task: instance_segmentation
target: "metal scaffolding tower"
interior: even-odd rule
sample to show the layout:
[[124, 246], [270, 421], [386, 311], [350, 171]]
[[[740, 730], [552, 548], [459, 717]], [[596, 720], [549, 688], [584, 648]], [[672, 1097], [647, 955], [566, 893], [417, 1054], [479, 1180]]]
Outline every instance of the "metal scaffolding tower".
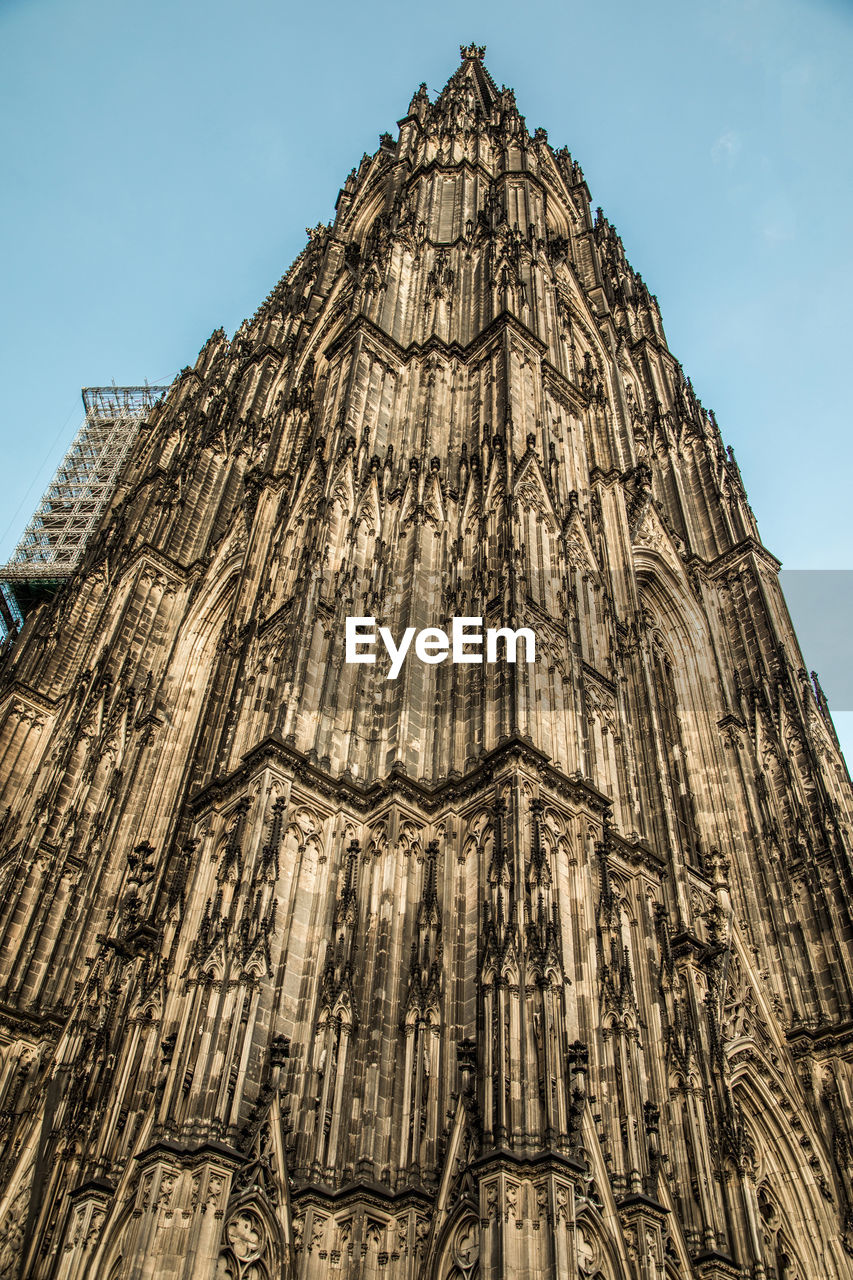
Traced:
[[22, 536], [8, 564], [0, 566], [0, 632], [18, 630], [21, 614], [26, 612], [25, 597], [39, 587], [49, 589], [68, 579], [79, 564], [86, 546], [114, 490], [126, 454], [154, 404], [164, 395], [167, 388], [146, 386], [136, 387], [98, 387], [82, 389], [86, 417]]

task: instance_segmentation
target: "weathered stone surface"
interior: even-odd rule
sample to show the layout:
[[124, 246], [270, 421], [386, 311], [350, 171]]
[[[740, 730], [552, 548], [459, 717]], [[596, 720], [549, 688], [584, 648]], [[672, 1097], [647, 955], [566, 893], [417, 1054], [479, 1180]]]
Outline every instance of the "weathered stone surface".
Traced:
[[[230, 343], [219, 330], [152, 414], [78, 577], [34, 616], [5, 660], [0, 706], [0, 1140], [0, 1278], [320, 1278], [455, 1279], [851, 1277], [851, 790], [821, 693], [805, 674], [777, 580], [777, 563], [761, 544], [736, 465], [666, 344], [658, 308], [604, 217], [593, 219], [580, 167], [523, 119], [471, 46], [436, 104], [420, 88], [398, 129], [346, 179], [333, 226], [310, 229], [304, 253]], [[343, 661], [346, 616], [373, 616], [396, 635], [468, 616], [536, 632], [534, 664], [404, 664], [399, 676]]]

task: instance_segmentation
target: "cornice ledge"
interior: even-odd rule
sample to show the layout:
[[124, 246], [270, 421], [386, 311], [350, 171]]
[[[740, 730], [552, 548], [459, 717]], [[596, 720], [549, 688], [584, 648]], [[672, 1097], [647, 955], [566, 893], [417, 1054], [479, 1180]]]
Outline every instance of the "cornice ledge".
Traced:
[[251, 366], [261, 362], [270, 355], [278, 359], [283, 359], [286, 353], [269, 342], [265, 342], [243, 358], [238, 367], [237, 379], [238, 381]]
[[588, 676], [608, 692], [615, 695], [617, 691], [616, 684], [596, 668], [584, 660], [581, 663], [583, 673]]
[[456, 341], [448, 343], [433, 333], [425, 342], [413, 342], [404, 347], [386, 331], [360, 312], [344, 328], [325, 353], [328, 358], [335, 354], [358, 333], [364, 334], [379, 344], [387, 355], [394, 357], [402, 364], [436, 351], [467, 363], [478, 353], [479, 349], [506, 328], [513, 330], [517, 336], [534, 348], [541, 357], [547, 350], [546, 344], [516, 316], [507, 311], [502, 311], [468, 343], [464, 345]]
[[29, 703], [36, 709], [48, 714], [53, 714], [63, 699], [50, 699], [41, 694], [23, 681], [15, 680], [0, 695], [0, 708], [4, 707], [10, 699], [17, 697]]
[[484, 1169], [490, 1166], [495, 1166], [520, 1170], [541, 1170], [542, 1166], [556, 1166], [570, 1175], [583, 1173], [586, 1167], [580, 1159], [553, 1148], [546, 1148], [531, 1154], [523, 1154], [504, 1147], [496, 1147], [483, 1153], [472, 1162], [472, 1169]]
[[493, 779], [500, 769], [513, 759], [535, 770], [543, 783], [556, 793], [581, 804], [602, 815], [613, 807], [611, 799], [586, 779], [566, 775], [550, 763], [550, 758], [531, 743], [515, 735], [484, 755], [474, 768], [460, 777], [445, 779], [431, 785], [409, 778], [399, 765], [380, 780], [365, 786], [344, 775], [332, 775], [309, 760], [301, 751], [277, 737], [270, 736], [246, 753], [238, 767], [229, 774], [213, 781], [189, 799], [188, 806], [191, 815], [196, 815], [212, 804], [225, 801], [246, 786], [251, 778], [270, 763], [284, 766], [294, 778], [333, 803], [344, 803], [361, 812], [368, 812], [387, 798], [397, 794], [426, 812], [434, 811], [444, 804], [463, 801], [472, 793]]
[[362, 1178], [348, 1182], [339, 1187], [308, 1180], [301, 1184], [296, 1179], [291, 1190], [291, 1198], [300, 1202], [333, 1204], [339, 1207], [352, 1200], [367, 1201], [375, 1205], [403, 1207], [413, 1206], [428, 1209], [434, 1205], [435, 1196], [425, 1189], [418, 1187], [408, 1187], [393, 1191], [383, 1184], [369, 1179]]
[[661, 354], [667, 356], [671, 361], [675, 360], [666, 343], [656, 335], [642, 334], [628, 344], [633, 353], [644, 346], [649, 346]]
[[669, 1209], [658, 1201], [642, 1193], [633, 1193], [626, 1196], [617, 1201], [617, 1208], [620, 1213], [626, 1216], [632, 1216], [642, 1213], [648, 1214], [663, 1223], [670, 1213]]
[[0, 1025], [6, 1024], [11, 1027], [23, 1028], [29, 1028], [34, 1035], [49, 1035], [54, 1039], [65, 1026], [67, 1019], [67, 1015], [52, 1012], [42, 1013], [22, 1011], [4, 1003], [0, 1003]]
[[157, 1140], [133, 1157], [141, 1164], [154, 1161], [163, 1156], [176, 1159], [183, 1164], [194, 1164], [211, 1157], [239, 1166], [246, 1163], [246, 1156], [231, 1145], [212, 1139], [196, 1143], [182, 1142], [178, 1139], [162, 1138]]
[[847, 1020], [833, 1024], [823, 1024], [816, 1027], [794, 1026], [785, 1031], [785, 1036], [795, 1057], [801, 1057], [810, 1054], [833, 1052], [843, 1052], [845, 1056], [853, 1055], [853, 1021]]
[[718, 726], [721, 730], [726, 730], [731, 728], [746, 731], [746, 725], [743, 719], [733, 712], [728, 712], [716, 722]]
[[470, 359], [475, 354], [480, 346], [485, 344], [495, 335], [505, 328], [510, 328], [520, 337], [534, 348], [540, 356], [544, 356], [548, 349], [546, 344], [526, 325], [516, 316], [511, 312], [505, 310], [498, 313], [488, 325], [473, 339], [465, 346], [466, 359]]
[[611, 487], [622, 480], [623, 476], [617, 467], [611, 467], [606, 471], [596, 465], [590, 470], [589, 479], [591, 484], [602, 484], [607, 487]]
[[777, 572], [781, 569], [783, 563], [774, 556], [755, 538], [748, 536], [728, 550], [714, 559], [704, 562], [706, 570], [712, 578], [718, 577], [740, 561], [750, 556], [754, 556], [761, 560], [769, 567]]
[[171, 557], [155, 548], [151, 544], [145, 543], [135, 550], [122, 567], [119, 577], [123, 578], [146, 560], [159, 569], [171, 575], [177, 583], [183, 585], [196, 569], [203, 565], [203, 561], [197, 560], [189, 566], [185, 567]]
[[588, 397], [568, 378], [557, 369], [550, 361], [543, 357], [542, 362], [543, 379], [546, 385], [550, 384], [552, 390], [564, 396], [568, 400], [579, 410], [585, 409], [589, 402]]
[[[257, 476], [257, 481], [260, 487], [276, 494], [282, 490], [291, 478], [286, 472], [275, 473], [269, 470], [265, 470]], [[189, 572], [191, 572], [195, 566], [191, 564]], [[200, 560], [194, 563], [197, 564], [202, 563]]]
[[693, 932], [687, 929], [683, 929], [672, 935], [670, 939], [670, 947], [677, 958], [687, 957], [697, 962], [704, 957], [708, 949], [707, 945]]
[[90, 1179], [76, 1187], [68, 1193], [69, 1200], [74, 1201], [92, 1196], [96, 1196], [108, 1199], [115, 1193], [115, 1185], [106, 1179], [97, 1177]]
[[617, 833], [611, 829], [608, 838], [614, 852], [628, 862], [642, 866], [651, 871], [662, 878], [667, 875], [667, 862], [665, 858], [654, 850], [648, 843], [641, 838], [632, 839]]
[[728, 1256], [712, 1250], [705, 1250], [693, 1256], [693, 1264], [700, 1276], [709, 1280], [723, 1280], [723, 1277], [739, 1280], [743, 1273], [742, 1269]]

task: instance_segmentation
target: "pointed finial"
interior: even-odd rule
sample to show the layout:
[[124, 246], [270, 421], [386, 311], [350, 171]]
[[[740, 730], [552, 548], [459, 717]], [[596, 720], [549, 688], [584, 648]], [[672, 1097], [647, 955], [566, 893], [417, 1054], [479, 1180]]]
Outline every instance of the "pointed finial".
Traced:
[[486, 46], [478, 46], [473, 43], [467, 46], [460, 45], [460, 55], [463, 61], [474, 60], [482, 62], [484, 58], [486, 50]]

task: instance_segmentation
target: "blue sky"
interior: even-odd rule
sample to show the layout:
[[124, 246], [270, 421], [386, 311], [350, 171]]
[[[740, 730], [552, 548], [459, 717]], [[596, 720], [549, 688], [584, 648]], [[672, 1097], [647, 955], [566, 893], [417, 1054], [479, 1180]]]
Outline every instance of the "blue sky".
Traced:
[[[593, 197], [620, 231], [630, 259], [659, 298], [669, 342], [736, 452], [765, 542], [791, 569], [853, 569], [850, 409], [853, 183], [853, 4], [848, 0], [601, 0], [597, 3], [437, 3], [411, 8], [368, 0], [361, 4], [150, 0], [144, 7], [116, 0], [0, 0], [0, 139], [3, 161], [0, 238], [5, 250], [0, 287], [0, 563], [7, 557], [79, 423], [81, 385], [169, 381], [220, 323], [230, 332], [256, 307], [304, 244], [304, 227], [330, 218], [343, 177], [402, 115], [419, 81], [438, 91], [456, 67], [460, 41], [487, 44], [486, 63], [497, 82], [512, 85], [530, 127], [545, 126], [553, 146], [566, 144], [583, 166]], [[851, 755], [853, 712], [836, 717]]]

